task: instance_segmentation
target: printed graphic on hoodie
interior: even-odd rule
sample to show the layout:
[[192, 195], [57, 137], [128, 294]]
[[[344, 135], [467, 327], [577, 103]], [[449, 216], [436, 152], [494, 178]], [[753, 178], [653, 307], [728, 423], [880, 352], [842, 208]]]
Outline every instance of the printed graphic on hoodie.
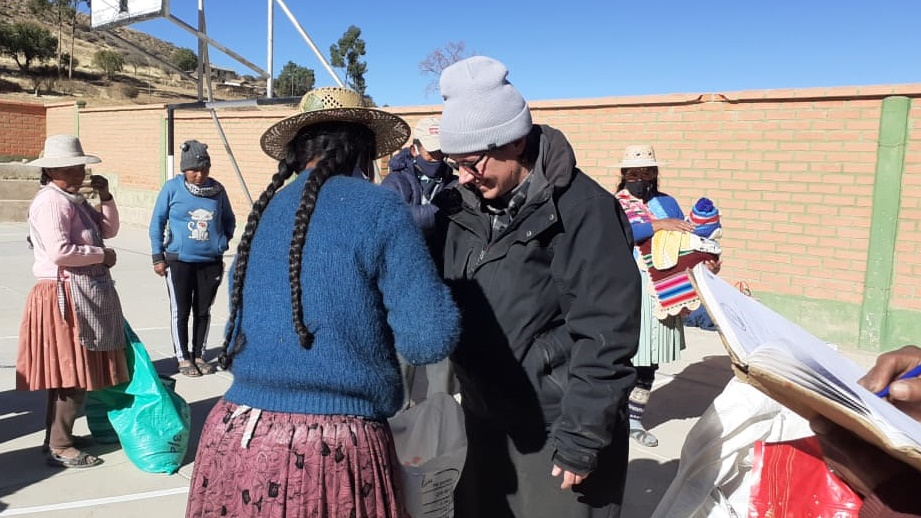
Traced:
[[201, 208], [189, 212], [191, 220], [188, 224], [188, 229], [190, 232], [190, 239], [200, 241], [207, 241], [209, 238], [209, 233], [208, 231], [210, 223], [208, 223], [214, 219], [214, 212]]

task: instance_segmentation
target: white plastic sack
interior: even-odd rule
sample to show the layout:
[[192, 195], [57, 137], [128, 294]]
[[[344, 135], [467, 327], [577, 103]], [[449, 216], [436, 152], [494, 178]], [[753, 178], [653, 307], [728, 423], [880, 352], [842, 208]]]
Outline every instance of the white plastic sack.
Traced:
[[389, 420], [394, 437], [397, 454], [402, 466], [402, 476], [407, 509], [412, 516], [430, 518], [452, 518], [454, 514], [453, 493], [465, 461], [467, 446], [462, 409], [453, 397], [444, 393], [437, 393], [418, 404], [398, 414]]
[[797, 439], [813, 434], [806, 420], [771, 399], [753, 387], [733, 378], [691, 429], [683, 446], [677, 474], [653, 514], [651, 518], [732, 518], [747, 517], [752, 468], [751, 453], [755, 440], [774, 442]]

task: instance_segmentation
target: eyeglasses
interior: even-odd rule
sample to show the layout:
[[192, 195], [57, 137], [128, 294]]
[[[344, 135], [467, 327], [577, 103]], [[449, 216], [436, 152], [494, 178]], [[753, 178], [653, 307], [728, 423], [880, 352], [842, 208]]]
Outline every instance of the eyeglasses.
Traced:
[[485, 159], [489, 155], [489, 150], [480, 155], [473, 161], [456, 161], [450, 158], [446, 160], [448, 164], [454, 171], [464, 170], [475, 176], [482, 176], [482, 173], [478, 170], [477, 165]]

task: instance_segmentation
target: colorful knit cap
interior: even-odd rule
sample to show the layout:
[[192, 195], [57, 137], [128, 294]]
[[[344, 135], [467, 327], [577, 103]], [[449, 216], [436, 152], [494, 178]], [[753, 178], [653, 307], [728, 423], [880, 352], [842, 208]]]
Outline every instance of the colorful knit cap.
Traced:
[[708, 238], [714, 235], [717, 230], [721, 229], [721, 225], [719, 212], [710, 199], [702, 196], [694, 205], [688, 219], [692, 223], [696, 226], [694, 233], [699, 236]]

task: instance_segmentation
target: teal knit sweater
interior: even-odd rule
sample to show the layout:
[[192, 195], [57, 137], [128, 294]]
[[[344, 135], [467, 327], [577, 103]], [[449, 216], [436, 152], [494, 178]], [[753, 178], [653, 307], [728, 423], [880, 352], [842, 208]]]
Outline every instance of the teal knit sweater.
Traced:
[[403, 391], [396, 352], [413, 364], [433, 363], [447, 356], [453, 348], [459, 333], [459, 314], [447, 287], [442, 282], [406, 206], [396, 194], [363, 180], [341, 176], [332, 177], [321, 187], [304, 248], [301, 275], [304, 321], [316, 338], [311, 350], [301, 348], [292, 321], [291, 287], [289, 281], [289, 249], [297, 204], [309, 172], [305, 172], [275, 195], [265, 210], [253, 240], [243, 292], [243, 304], [235, 334], [244, 332], [246, 343], [232, 363], [233, 382], [224, 399], [264, 410], [293, 413], [356, 415], [379, 419], [390, 417], [401, 407]]

